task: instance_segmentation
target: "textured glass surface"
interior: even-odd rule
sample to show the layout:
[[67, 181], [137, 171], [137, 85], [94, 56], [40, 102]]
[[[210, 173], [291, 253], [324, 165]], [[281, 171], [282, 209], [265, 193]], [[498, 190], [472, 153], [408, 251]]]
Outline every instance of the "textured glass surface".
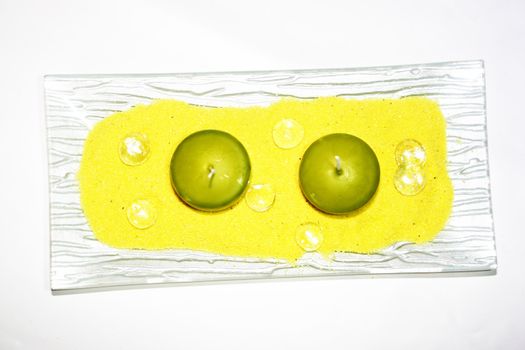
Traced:
[[[51, 244], [51, 285], [53, 290], [141, 284], [260, 278], [355, 274], [426, 273], [470, 271], [489, 271], [497, 269], [488, 172], [485, 105], [484, 70], [482, 61], [458, 62], [350, 69], [183, 74], [120, 75], [46, 75], [45, 82], [49, 161]], [[326, 261], [315, 253], [306, 253], [293, 268], [286, 261], [233, 257], [188, 250], [173, 250], [153, 251], [115, 249], [97, 242], [81, 210], [76, 177], [85, 139], [90, 129], [99, 121], [115, 112], [126, 110], [138, 104], [147, 104], [156, 99], [176, 99], [199, 105], [212, 106], [240, 106], [267, 105], [283, 97], [309, 99], [319, 96], [339, 96], [347, 98], [396, 98], [408, 96], [426, 96], [438, 102], [447, 120], [448, 170], [454, 186], [453, 212], [446, 226], [432, 242], [420, 245], [402, 242], [371, 255], [344, 253], [335, 254], [333, 261]]]

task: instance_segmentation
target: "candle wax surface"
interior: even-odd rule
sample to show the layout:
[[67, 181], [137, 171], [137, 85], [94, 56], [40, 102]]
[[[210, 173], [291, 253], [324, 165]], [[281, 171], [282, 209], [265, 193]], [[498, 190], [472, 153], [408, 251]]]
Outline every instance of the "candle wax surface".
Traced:
[[306, 198], [317, 208], [327, 213], [336, 214], [347, 214], [365, 205], [375, 193], [379, 182], [380, 172], [377, 158], [373, 150], [362, 140], [352, 135], [337, 133], [325, 136], [314, 142], [305, 152], [301, 161], [299, 176], [301, 188]]
[[[96, 124], [86, 139], [78, 177], [83, 211], [97, 239], [106, 244], [117, 248], [160, 249], [176, 248], [197, 250], [242, 257], [280, 258], [294, 262], [305, 252], [296, 242], [296, 228], [305, 223], [316, 223], [323, 232], [323, 240], [317, 251], [326, 256], [337, 251], [372, 253], [400, 241], [422, 243], [433, 239], [444, 226], [451, 212], [453, 189], [446, 170], [446, 125], [438, 105], [430, 99], [419, 97], [382, 100], [351, 100], [329, 97], [306, 101], [285, 99], [267, 107], [229, 108], [210, 108], [194, 106], [174, 100], [159, 100], [148, 106], [139, 105], [129, 110], [113, 114]], [[172, 188], [170, 176], [170, 160], [178, 144], [190, 134], [207, 129], [222, 130], [237, 138], [247, 150], [251, 163], [251, 183], [270, 183], [276, 194], [272, 208], [263, 212], [253, 211], [243, 199], [230, 209], [212, 213], [192, 209], [181, 201]], [[300, 190], [298, 174], [301, 158], [308, 147], [319, 138], [332, 133], [347, 133], [359, 137], [373, 148], [379, 161], [381, 174], [379, 186], [374, 196], [365, 206], [347, 215], [332, 215], [321, 212], [308, 203]], [[394, 187], [394, 177], [398, 167], [395, 156], [396, 146], [405, 139], [414, 139], [424, 147], [426, 154], [425, 172], [427, 185], [415, 196], [404, 196]], [[119, 159], [119, 145], [124, 136], [133, 133], [145, 134], [150, 144], [150, 155], [142, 165], [130, 167]], [[273, 141], [273, 126], [284, 118], [292, 118], [304, 127], [304, 137], [296, 147], [289, 149], [278, 148]], [[145, 229], [134, 228], [127, 219], [127, 206], [137, 198], [148, 200], [156, 209], [156, 223]]]
[[173, 188], [188, 205], [200, 210], [217, 211], [227, 208], [237, 201], [244, 191], [248, 182], [250, 174], [250, 164], [249, 157], [242, 145], [235, 138], [228, 134], [218, 130], [203, 130], [189, 136], [179, 144], [171, 160], [171, 173]]

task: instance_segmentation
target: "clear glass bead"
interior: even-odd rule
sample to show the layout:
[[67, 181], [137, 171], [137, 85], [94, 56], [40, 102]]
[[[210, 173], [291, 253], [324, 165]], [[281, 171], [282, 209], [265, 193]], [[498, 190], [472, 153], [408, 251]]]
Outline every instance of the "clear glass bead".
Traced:
[[132, 202], [127, 209], [127, 214], [128, 220], [133, 227], [140, 229], [145, 229], [150, 227], [154, 225], [157, 219], [157, 211], [154, 205], [148, 200], [139, 199]]
[[397, 190], [402, 194], [408, 196], [412, 196], [417, 194], [422, 191], [425, 186], [426, 182], [426, 178], [425, 173], [423, 168], [419, 166], [400, 166], [397, 170], [394, 179], [394, 184]]
[[124, 137], [120, 144], [119, 149], [119, 155], [122, 162], [128, 165], [133, 166], [140, 165], [146, 161], [150, 153], [150, 146], [149, 141], [145, 135], [140, 133], [132, 133]]
[[275, 199], [276, 195], [272, 185], [268, 184], [255, 184], [250, 186], [245, 196], [246, 203], [251, 209], [257, 212], [263, 212], [269, 210], [273, 206]]
[[303, 126], [296, 121], [292, 119], [283, 119], [276, 123], [273, 129], [273, 139], [276, 145], [281, 148], [286, 149], [290, 149], [300, 144], [304, 137], [304, 130]]
[[406, 139], [398, 144], [395, 151], [395, 155], [398, 166], [402, 167], [403, 166], [407, 167], [412, 166], [423, 166], [426, 161], [426, 155], [425, 150], [421, 144], [417, 141], [412, 139]]
[[323, 236], [321, 228], [318, 224], [314, 223], [305, 223], [298, 226], [296, 230], [296, 234], [295, 238], [298, 245], [304, 250], [308, 252], [316, 251], [321, 245], [323, 240]]

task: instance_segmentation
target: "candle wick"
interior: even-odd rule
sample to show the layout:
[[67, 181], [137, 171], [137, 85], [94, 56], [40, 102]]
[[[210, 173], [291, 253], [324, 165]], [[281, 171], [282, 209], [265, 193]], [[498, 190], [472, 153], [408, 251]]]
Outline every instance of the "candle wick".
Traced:
[[336, 164], [336, 171], [337, 175], [341, 175], [342, 174], [341, 161], [340, 157], [337, 155], [335, 156]]
[[215, 167], [214, 169], [213, 165], [209, 165], [208, 167], [208, 171], [209, 187], [211, 187], [212, 182], [216, 172]]

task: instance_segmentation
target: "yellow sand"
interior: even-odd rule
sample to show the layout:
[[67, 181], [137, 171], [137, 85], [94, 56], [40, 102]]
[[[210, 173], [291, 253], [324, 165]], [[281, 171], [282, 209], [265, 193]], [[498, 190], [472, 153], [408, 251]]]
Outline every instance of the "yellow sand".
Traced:
[[[164, 100], [112, 115], [96, 125], [85, 142], [79, 177], [83, 210], [97, 239], [113, 247], [147, 249], [181, 248], [245, 257], [274, 257], [294, 261], [304, 253], [294, 241], [296, 226], [306, 222], [317, 222], [323, 230], [324, 240], [319, 251], [326, 256], [335, 251], [373, 252], [399, 241], [424, 242], [431, 240], [443, 227], [451, 211], [453, 191], [446, 169], [446, 147], [445, 122], [437, 104], [428, 98], [409, 98], [393, 100], [348, 100], [333, 97], [307, 101], [283, 100], [268, 107], [234, 108], [208, 108], [193, 106], [178, 101]], [[252, 166], [251, 183], [271, 183], [276, 191], [275, 205], [268, 211], [261, 213], [251, 210], [244, 200], [231, 209], [216, 213], [206, 213], [191, 209], [180, 201], [171, 187], [169, 166], [171, 157], [177, 145], [188, 135], [201, 129], [219, 129], [230, 133], [240, 140], [250, 155]], [[321, 213], [305, 201], [298, 184], [298, 170], [301, 157], [308, 146], [321, 136], [337, 132], [349, 133], [364, 139], [377, 153], [381, 170], [381, 180], [375, 196], [365, 207], [347, 216], [334, 216]], [[397, 144], [408, 137], [419, 141], [427, 151], [426, 175], [428, 183], [422, 192], [412, 197], [402, 195], [396, 191], [393, 182], [396, 165], [394, 152]], [[125, 134], [139, 131], [150, 137], [151, 157], [142, 165], [134, 167], [123, 164], [119, 158], [119, 143]], [[283, 118], [293, 118], [305, 127], [305, 138], [296, 148], [285, 150], [275, 147], [272, 136], [273, 125]], [[127, 206], [135, 199], [149, 199], [158, 208], [157, 224], [145, 230], [136, 229], [129, 224], [126, 213]]]

